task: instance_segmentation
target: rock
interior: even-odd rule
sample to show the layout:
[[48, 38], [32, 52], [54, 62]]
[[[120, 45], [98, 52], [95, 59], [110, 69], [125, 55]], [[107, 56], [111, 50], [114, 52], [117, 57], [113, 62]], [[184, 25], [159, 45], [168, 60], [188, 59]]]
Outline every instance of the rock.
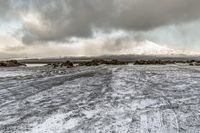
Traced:
[[171, 64], [175, 64], [176, 62], [176, 61], [162, 60], [137, 60], [136, 62], [135, 60], [135, 65], [162, 65]]
[[125, 62], [116, 60], [110, 60], [112, 61], [107, 61], [106, 64], [109, 65], [127, 65], [128, 63], [129, 62]]
[[93, 66], [104, 65], [102, 64], [107, 65], [125, 65], [129, 63], [121, 61], [115, 60], [91, 60], [93, 61], [81, 62], [80, 61], [79, 66]]
[[93, 61], [81, 62], [80, 61], [79, 66], [96, 66], [100, 65], [100, 62], [97, 60], [91, 60]]
[[8, 61], [0, 61], [0, 67], [14, 67], [23, 66], [27, 66], [24, 64], [20, 63], [16, 60], [10, 60]]
[[200, 63], [198, 62], [192, 62], [188, 64], [191, 66], [200, 66]]
[[51, 63], [46, 66], [50, 66], [54, 68], [61, 67], [65, 67], [70, 68], [74, 67], [74, 64], [70, 61], [65, 61], [67, 62], [59, 63]]
[[72, 68], [74, 66], [72, 62], [68, 61], [67, 61], [63, 63], [61, 63], [61, 67], [63, 67], [63, 66], [68, 68]]
[[199, 66], [200, 66], [200, 63], [197, 63], [194, 65]]

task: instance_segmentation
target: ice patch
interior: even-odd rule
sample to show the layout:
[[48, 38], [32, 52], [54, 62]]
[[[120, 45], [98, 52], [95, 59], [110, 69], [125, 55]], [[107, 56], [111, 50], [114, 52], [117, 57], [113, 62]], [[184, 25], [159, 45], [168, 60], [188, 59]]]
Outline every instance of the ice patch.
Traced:
[[47, 65], [45, 64], [26, 64], [27, 67], [41, 67]]

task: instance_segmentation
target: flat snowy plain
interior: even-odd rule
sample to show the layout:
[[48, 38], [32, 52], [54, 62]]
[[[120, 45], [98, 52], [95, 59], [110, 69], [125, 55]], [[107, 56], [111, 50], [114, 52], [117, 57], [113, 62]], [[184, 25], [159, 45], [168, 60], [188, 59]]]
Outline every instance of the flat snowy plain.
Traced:
[[194, 67], [178, 64], [180, 65], [152, 66], [139, 66], [135, 65], [117, 66], [79, 67], [69, 69], [65, 68], [60, 68], [54, 69], [46, 67], [30, 67], [8, 68], [0, 68], [0, 133], [200, 133], [200, 67]]

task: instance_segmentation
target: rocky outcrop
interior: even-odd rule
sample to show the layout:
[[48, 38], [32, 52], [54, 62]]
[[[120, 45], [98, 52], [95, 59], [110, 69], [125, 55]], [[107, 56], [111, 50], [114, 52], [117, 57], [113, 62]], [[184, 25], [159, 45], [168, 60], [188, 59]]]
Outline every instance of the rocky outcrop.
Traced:
[[115, 60], [110, 60], [112, 61], [108, 61], [104, 64], [111, 65], [127, 65], [128, 63], [129, 62]]
[[67, 61], [63, 63], [61, 63], [61, 67], [73, 68], [72, 67], [74, 66], [72, 62], [71, 61]]
[[136, 60], [134, 64], [137, 65], [163, 65], [170, 64], [174, 64], [177, 62], [175, 61], [170, 61], [166, 60], [168, 61], [164, 60], [138, 60], [137, 62]]
[[64, 67], [71, 68], [75, 66], [96, 66], [104, 64], [105, 65], [125, 65], [129, 63], [127, 62], [126, 62], [115, 60], [94, 60], [90, 61], [86, 61], [78, 62], [74, 64], [73, 62], [69, 61], [68, 61], [61, 63], [51, 63], [46, 66], [52, 66], [54, 68], [60, 67]]
[[127, 62], [115, 60], [91, 60], [93, 61], [82, 62], [78, 63], [80, 67], [81, 66], [93, 66], [104, 65], [102, 64], [107, 65], [125, 65], [129, 63]]
[[61, 67], [65, 67], [70, 68], [74, 67], [74, 64], [70, 61], [65, 61], [67, 62], [59, 63], [51, 63], [47, 65], [50, 66], [54, 68]]
[[23, 66], [27, 66], [24, 64], [20, 63], [16, 60], [10, 60], [8, 61], [0, 61], [0, 67], [14, 67]]
[[188, 65], [193, 66], [200, 66], [200, 62], [192, 62]]

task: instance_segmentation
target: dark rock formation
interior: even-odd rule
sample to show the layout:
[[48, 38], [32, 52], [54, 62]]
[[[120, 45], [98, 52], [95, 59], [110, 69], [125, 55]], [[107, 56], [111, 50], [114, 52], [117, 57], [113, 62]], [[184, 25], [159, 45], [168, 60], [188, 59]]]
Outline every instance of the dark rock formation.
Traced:
[[81, 62], [80, 61], [79, 66], [93, 66], [104, 65], [102, 64], [107, 65], [125, 65], [129, 63], [127, 62], [115, 60], [91, 60], [93, 61]]
[[110, 60], [112, 61], [108, 61], [104, 64], [111, 65], [127, 65], [128, 63], [129, 62], [115, 60]]
[[8, 61], [0, 61], [0, 67], [14, 67], [23, 66], [27, 66], [24, 64], [20, 63], [16, 60], [10, 60]]
[[80, 62], [78, 63], [80, 67], [81, 66], [96, 66], [100, 65], [100, 62], [102, 61], [96, 60], [91, 60], [93, 61]]
[[68, 61], [67, 61], [63, 63], [61, 63], [61, 67], [73, 68], [72, 67], [74, 66], [72, 62]]
[[138, 60], [137, 62], [136, 60], [134, 64], [137, 65], [162, 65], [171, 64], [175, 64], [176, 62], [176, 61], [162, 60]]
[[192, 62], [188, 64], [191, 66], [200, 66], [200, 63], [198, 62]]
[[60, 64], [58, 63], [50, 63], [46, 65], [54, 68], [56, 68], [60, 66]]
[[73, 63], [70, 61], [65, 61], [67, 62], [59, 63], [51, 63], [46, 66], [50, 66], [54, 68], [61, 67], [65, 67], [70, 68], [74, 67]]

